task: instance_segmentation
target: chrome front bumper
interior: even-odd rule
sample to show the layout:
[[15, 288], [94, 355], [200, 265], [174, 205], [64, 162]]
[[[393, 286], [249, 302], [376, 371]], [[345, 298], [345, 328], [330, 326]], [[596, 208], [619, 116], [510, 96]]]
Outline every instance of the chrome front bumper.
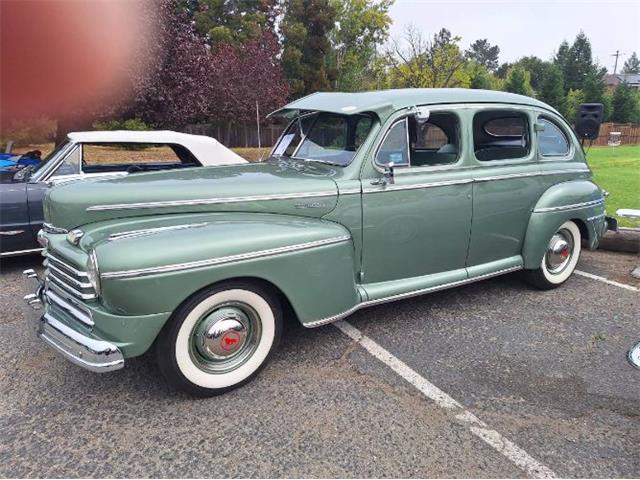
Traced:
[[101, 373], [121, 369], [124, 365], [124, 358], [119, 348], [113, 344], [103, 340], [85, 335], [54, 316], [53, 308], [45, 308], [48, 302], [46, 290], [35, 272], [31, 269], [23, 272], [25, 291], [24, 300], [28, 307], [25, 311], [25, 316], [35, 330], [38, 337], [71, 362], [90, 371]]

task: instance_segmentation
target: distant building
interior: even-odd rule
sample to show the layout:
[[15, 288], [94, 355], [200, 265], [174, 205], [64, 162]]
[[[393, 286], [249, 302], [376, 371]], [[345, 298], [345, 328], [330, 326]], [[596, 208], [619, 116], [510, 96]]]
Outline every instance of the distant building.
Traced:
[[640, 90], [640, 74], [628, 74], [619, 73], [615, 74], [607, 74], [605, 77], [605, 82], [606, 86], [609, 90], [613, 90], [619, 83], [626, 82], [630, 86], [635, 89]]

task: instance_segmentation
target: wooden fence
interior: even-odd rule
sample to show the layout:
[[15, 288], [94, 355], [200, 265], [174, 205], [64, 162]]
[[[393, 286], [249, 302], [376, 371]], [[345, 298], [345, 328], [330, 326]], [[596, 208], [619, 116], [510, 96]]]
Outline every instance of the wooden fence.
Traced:
[[[256, 125], [234, 125], [230, 124], [225, 126], [207, 124], [189, 125], [184, 131], [191, 133], [212, 136], [228, 147], [242, 147], [249, 148], [258, 146], [258, 134]], [[593, 142], [593, 146], [607, 146], [611, 132], [620, 132], [621, 145], [640, 144], [640, 125], [631, 123], [623, 124], [609, 122], [601, 125], [599, 137]], [[273, 146], [287, 124], [270, 123], [260, 127], [260, 146], [265, 147]]]
[[601, 125], [599, 136], [593, 143], [594, 146], [607, 146], [611, 132], [621, 132], [620, 140], [622, 145], [633, 144], [640, 144], [640, 125], [631, 123], [621, 124], [608, 122]]

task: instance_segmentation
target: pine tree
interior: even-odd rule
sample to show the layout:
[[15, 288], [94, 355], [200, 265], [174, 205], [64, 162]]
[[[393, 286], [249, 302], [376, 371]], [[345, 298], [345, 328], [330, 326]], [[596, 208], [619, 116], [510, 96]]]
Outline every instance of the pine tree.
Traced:
[[529, 96], [533, 96], [533, 90], [530, 83], [530, 74], [524, 67], [517, 65], [509, 70], [505, 81], [504, 90], [508, 92]]
[[640, 74], [640, 60], [637, 55], [635, 50], [631, 55], [625, 62], [621, 73], [628, 74]]
[[539, 89], [538, 98], [544, 102], [561, 111], [563, 107], [565, 96], [563, 87], [564, 83], [561, 69], [556, 65], [550, 64], [546, 67], [544, 76]]

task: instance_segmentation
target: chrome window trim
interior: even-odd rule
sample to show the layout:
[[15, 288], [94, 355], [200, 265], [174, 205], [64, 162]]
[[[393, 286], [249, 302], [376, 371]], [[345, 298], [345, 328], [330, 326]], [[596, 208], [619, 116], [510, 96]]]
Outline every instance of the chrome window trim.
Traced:
[[180, 206], [214, 205], [216, 204], [239, 203], [257, 201], [261, 201], [284, 200], [302, 198], [328, 197], [337, 195], [337, 191], [321, 191], [317, 192], [311, 192], [284, 194], [259, 195], [235, 197], [217, 197], [205, 199], [178, 200], [168, 201], [148, 202], [106, 205], [96, 205], [87, 207], [86, 211], [102, 211], [151, 208], [168, 208]]
[[205, 226], [209, 224], [208, 222], [200, 222], [202, 223], [185, 224], [181, 225], [169, 226], [135, 230], [123, 232], [115, 233], [108, 236], [108, 241], [114, 241], [122, 239], [134, 238], [170, 231], [194, 228]]
[[204, 260], [183, 263], [129, 270], [101, 273], [100, 277], [104, 279], [123, 278], [127, 278], [186, 270], [198, 268], [226, 264], [266, 257], [287, 253], [295, 252], [317, 247], [331, 245], [349, 241], [351, 238], [350, 234], [326, 239], [307, 242], [299, 244], [233, 255]]
[[535, 208], [532, 213], [543, 213], [559, 211], [571, 210], [585, 208], [604, 204], [604, 198], [599, 199], [591, 201], [568, 205], [553, 207]]
[[405, 122], [405, 131], [407, 143], [407, 155], [408, 163], [404, 164], [394, 165], [394, 169], [406, 169], [410, 168], [410, 150], [408, 128], [408, 119], [406, 116], [401, 118], [394, 120], [384, 134], [381, 141], [376, 144], [375, 153], [373, 157], [373, 163], [377, 170], [383, 173], [384, 171], [383, 169], [384, 165], [378, 163], [377, 159], [381, 146], [383, 145], [391, 131], [398, 123]]
[[384, 297], [380, 299], [364, 301], [357, 304], [347, 310], [336, 315], [303, 324], [306, 328], [313, 328], [328, 324], [342, 319], [360, 309], [381, 304], [413, 297], [475, 282], [487, 279], [504, 274], [517, 271], [523, 269], [523, 266], [518, 265], [493, 272], [461, 280], [426, 288]]
[[46, 162], [50, 165], [44, 165], [42, 168], [42, 173], [38, 177], [34, 179], [34, 182], [47, 182], [59, 165], [66, 157], [75, 147], [77, 143], [69, 140], [67, 136], [68, 144], [63, 150], [59, 152], [56, 158], [52, 159], [48, 162]]

